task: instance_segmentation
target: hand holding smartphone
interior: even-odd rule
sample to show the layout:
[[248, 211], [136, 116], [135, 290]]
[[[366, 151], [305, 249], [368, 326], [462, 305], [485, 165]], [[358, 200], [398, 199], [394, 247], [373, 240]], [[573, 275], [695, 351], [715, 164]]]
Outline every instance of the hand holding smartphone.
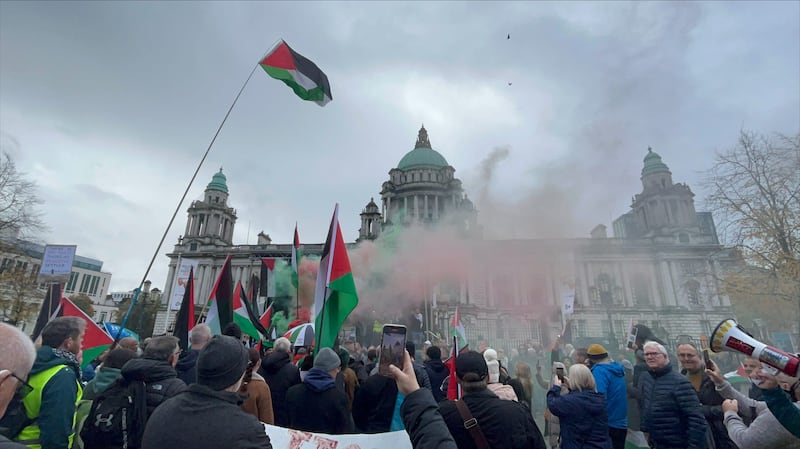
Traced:
[[402, 370], [405, 351], [407, 330], [406, 326], [395, 324], [387, 324], [383, 325], [378, 373], [384, 376], [391, 377], [391, 372], [388, 366], [393, 365]]
[[713, 370], [713, 366], [714, 366], [713, 362], [710, 358], [709, 354], [707, 350], [703, 350], [702, 353], [703, 353], [704, 363], [706, 368], [709, 369]]

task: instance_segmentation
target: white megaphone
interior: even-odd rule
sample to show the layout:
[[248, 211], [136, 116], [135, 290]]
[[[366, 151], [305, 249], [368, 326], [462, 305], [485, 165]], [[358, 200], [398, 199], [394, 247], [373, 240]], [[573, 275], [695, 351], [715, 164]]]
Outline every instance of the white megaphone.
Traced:
[[728, 319], [721, 322], [715, 329], [710, 338], [710, 347], [712, 351], [717, 352], [727, 351], [738, 352], [761, 361], [791, 376], [796, 376], [800, 365], [800, 358], [767, 345], [757, 340], [733, 319]]

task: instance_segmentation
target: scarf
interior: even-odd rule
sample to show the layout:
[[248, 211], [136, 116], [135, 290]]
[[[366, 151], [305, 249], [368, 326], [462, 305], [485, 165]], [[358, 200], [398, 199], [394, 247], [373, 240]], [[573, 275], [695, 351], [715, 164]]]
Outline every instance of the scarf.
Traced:
[[55, 356], [66, 360], [68, 362], [66, 364], [71, 366], [74, 370], [78, 379], [78, 381], [82, 381], [81, 375], [80, 364], [78, 360], [76, 355], [71, 352], [60, 349], [53, 348], [53, 353]]

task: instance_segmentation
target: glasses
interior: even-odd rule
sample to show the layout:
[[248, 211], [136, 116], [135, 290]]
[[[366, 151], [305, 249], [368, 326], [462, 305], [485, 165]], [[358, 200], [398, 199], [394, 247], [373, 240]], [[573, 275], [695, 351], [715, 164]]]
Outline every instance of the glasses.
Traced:
[[15, 378], [19, 383], [18, 390], [19, 396], [23, 398], [33, 391], [34, 387], [30, 385], [27, 381], [21, 378], [12, 372], [11, 377]]
[[660, 353], [661, 352], [647, 352], [649, 353], [644, 353], [644, 356], [647, 357], [656, 357], [664, 354]]

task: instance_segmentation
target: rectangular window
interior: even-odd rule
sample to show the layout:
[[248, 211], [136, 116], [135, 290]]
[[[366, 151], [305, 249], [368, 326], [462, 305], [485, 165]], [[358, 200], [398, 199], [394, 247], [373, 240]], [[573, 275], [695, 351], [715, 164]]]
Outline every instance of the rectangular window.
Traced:
[[91, 278], [91, 282], [90, 286], [89, 291], [91, 295], [96, 295], [99, 278], [98, 276], [92, 276]]
[[78, 273], [73, 271], [70, 276], [69, 280], [66, 285], [65, 290], [67, 292], [72, 292], [74, 291], [78, 276]]
[[88, 289], [90, 281], [91, 276], [84, 274], [81, 279], [79, 291], [78, 289], [79, 294], [80, 293], [86, 293]]

